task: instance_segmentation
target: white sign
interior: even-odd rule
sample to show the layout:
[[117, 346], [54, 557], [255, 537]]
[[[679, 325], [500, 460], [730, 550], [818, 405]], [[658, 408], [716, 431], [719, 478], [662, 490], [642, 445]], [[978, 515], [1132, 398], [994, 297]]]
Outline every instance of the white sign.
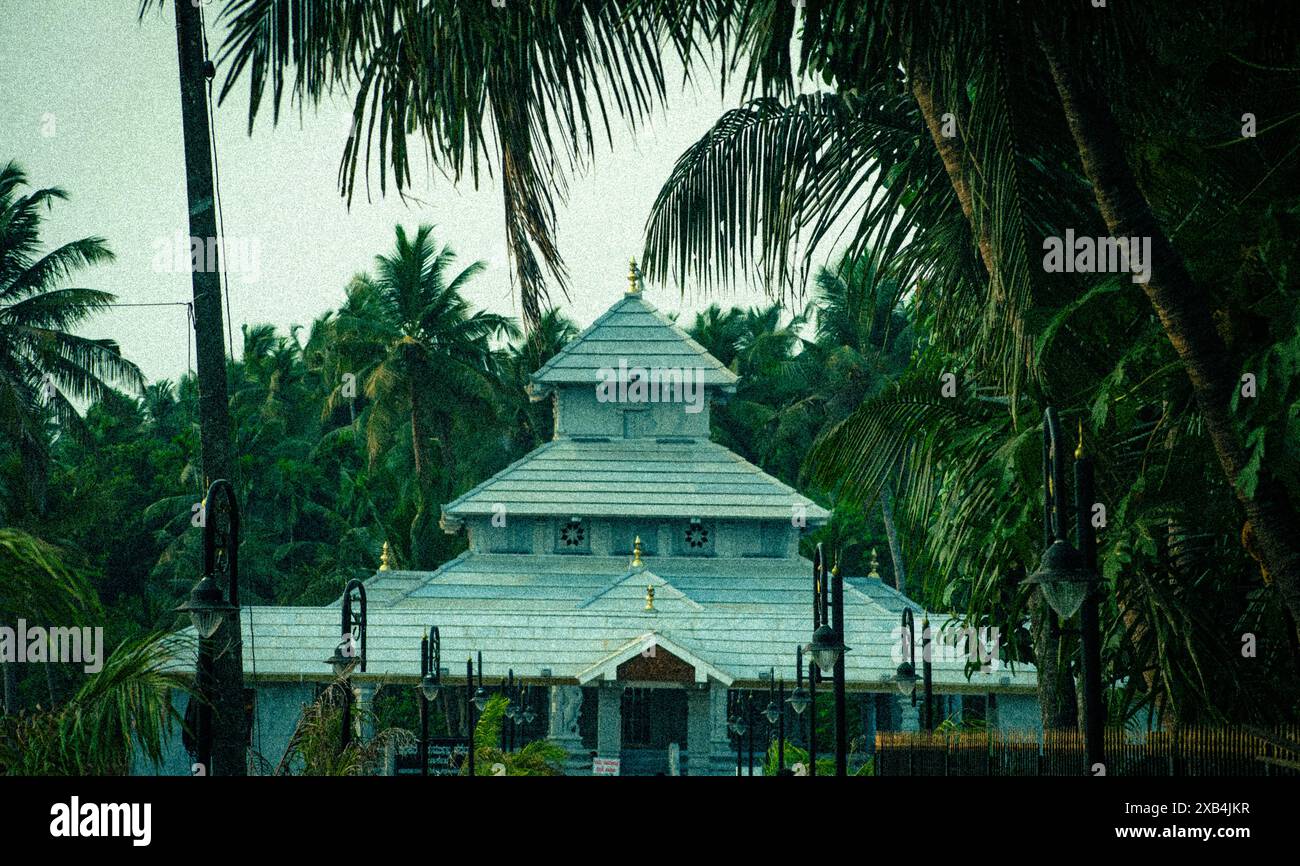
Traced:
[[595, 776], [616, 776], [620, 775], [621, 758], [609, 758], [593, 757], [592, 774]]

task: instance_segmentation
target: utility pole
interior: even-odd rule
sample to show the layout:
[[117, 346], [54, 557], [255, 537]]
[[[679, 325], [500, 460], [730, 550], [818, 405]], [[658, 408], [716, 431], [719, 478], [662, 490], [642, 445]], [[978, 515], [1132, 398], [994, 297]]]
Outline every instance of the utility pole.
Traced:
[[[175, 10], [190, 239], [202, 245], [202, 256], [192, 274], [199, 408], [201, 459], [205, 485], [218, 479], [233, 479], [220, 276], [216, 252], [218, 247], [211, 145], [208, 111], [205, 41], [200, 7], [191, 0], [172, 0]], [[247, 771], [247, 742], [242, 663], [242, 634], [238, 609], [226, 616], [212, 638], [213, 731], [212, 767], [204, 769], [211, 775], [244, 776]]]

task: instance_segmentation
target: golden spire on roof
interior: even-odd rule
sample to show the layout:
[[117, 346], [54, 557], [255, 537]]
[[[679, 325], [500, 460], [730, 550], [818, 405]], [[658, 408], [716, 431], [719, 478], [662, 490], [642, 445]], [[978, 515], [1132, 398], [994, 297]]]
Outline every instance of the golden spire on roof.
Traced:
[[881, 576], [878, 572], [879, 561], [877, 551], [877, 549], [873, 547], [871, 551], [870, 564], [869, 578], [881, 579]]
[[385, 541], [382, 549], [379, 568], [380, 571], [386, 571], [391, 570], [390, 551], [390, 545], [388, 541]]
[[647, 585], [646, 589], [645, 604], [645, 611], [654, 611], [655, 589], [653, 585]]
[[628, 282], [629, 284], [625, 294], [632, 295], [639, 295], [641, 291], [641, 287], [640, 282], [641, 278], [641, 274], [634, 257], [629, 260]]
[[638, 534], [634, 540], [633, 558], [631, 563], [631, 567], [635, 568], [644, 566], [641, 558], [642, 557], [642, 543]]

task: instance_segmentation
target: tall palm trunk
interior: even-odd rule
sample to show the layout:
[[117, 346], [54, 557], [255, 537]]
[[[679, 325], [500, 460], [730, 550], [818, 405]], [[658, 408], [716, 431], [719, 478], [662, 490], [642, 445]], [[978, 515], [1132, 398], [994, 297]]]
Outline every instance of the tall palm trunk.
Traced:
[[1062, 658], [1060, 637], [1055, 628], [1055, 614], [1047, 603], [1040, 588], [1035, 587], [1028, 598], [1041, 717], [1044, 729], [1073, 729], [1077, 727], [1078, 707], [1074, 678], [1070, 674], [1068, 661]]
[[900, 543], [893, 513], [893, 494], [891, 485], [886, 481], [881, 490], [881, 510], [894, 572], [896, 589], [906, 595], [908, 590], [905, 567]]
[[[179, 71], [190, 236], [204, 243], [203, 267], [192, 272], [199, 403], [201, 455], [205, 484], [223, 478], [233, 480], [220, 278], [216, 260], [210, 259], [207, 239], [217, 237], [204, 59], [202, 22], [198, 5], [180, 0], [173, 3], [176, 12]], [[225, 618], [210, 641], [213, 652], [214, 708], [211, 774], [225, 776], [244, 776], [247, 770], [247, 743], [243, 685], [241, 616], [237, 609]]]
[[[947, 137], [943, 134], [942, 111], [935, 101], [933, 81], [926, 67], [915, 58], [910, 58], [907, 65], [912, 91], [966, 219], [971, 226], [981, 258], [991, 281], [997, 279], [998, 271], [986, 220], [975, 219], [973, 194], [962, 170], [966, 157], [960, 136]], [[1037, 671], [1038, 695], [1044, 728], [1075, 728], [1077, 713], [1074, 682], [1065, 663], [1065, 671], [1061, 671], [1059, 661], [1060, 641], [1053, 629], [1054, 615], [1047, 605], [1040, 589], [1034, 587], [1028, 600], [1031, 617], [1031, 635]]]
[[433, 467], [431, 463], [430, 447], [432, 439], [429, 423], [429, 412], [427, 392], [423, 385], [429, 380], [426, 376], [413, 374], [409, 376], [409, 396], [411, 411], [412, 441], [417, 487], [417, 511], [412, 523], [410, 533], [411, 567], [418, 569], [432, 569], [436, 564], [436, 550], [434, 534], [437, 530], [433, 516], [437, 498], [433, 486]]
[[1160, 227], [1127, 162], [1118, 127], [1100, 88], [1085, 80], [1085, 73], [1075, 64], [1061, 34], [1048, 34], [1040, 27], [1037, 35], [1060, 97], [1066, 120], [1111, 236], [1150, 238], [1149, 277], [1143, 288], [1190, 379], [1197, 404], [1220, 464], [1246, 516], [1241, 542], [1260, 565], [1266, 582], [1274, 581], [1294, 619], [1300, 619], [1300, 521], [1283, 488], [1262, 467], [1260, 480], [1251, 494], [1239, 482], [1249, 456], [1238, 439], [1230, 413], [1230, 403], [1239, 375], [1214, 324], [1209, 297], [1192, 279], [1181, 258]]
[[997, 270], [987, 220], [975, 220], [973, 195], [963, 173], [964, 147], [959, 136], [947, 137], [943, 131], [942, 113], [935, 102], [932, 79], [922, 67], [909, 68], [912, 91], [963, 212], [976, 236], [976, 242], [982, 260], [991, 279], [995, 277]]

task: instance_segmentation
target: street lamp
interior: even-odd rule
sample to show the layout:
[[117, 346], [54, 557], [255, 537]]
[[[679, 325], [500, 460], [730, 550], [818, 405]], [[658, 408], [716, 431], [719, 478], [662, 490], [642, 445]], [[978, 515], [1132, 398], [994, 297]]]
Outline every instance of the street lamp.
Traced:
[[[476, 724], [475, 715], [476, 701], [473, 694], [475, 680], [474, 671], [474, 660], [471, 656], [466, 663], [465, 717], [467, 722], [468, 739], [467, 758], [467, 770], [470, 777], [475, 776], [475, 728]], [[481, 679], [481, 651], [479, 655], [480, 677]]]
[[1022, 582], [1027, 586], [1040, 588], [1052, 610], [1065, 620], [1079, 612], [1084, 698], [1085, 747], [1089, 772], [1099, 765], [1104, 768], [1104, 728], [1106, 713], [1101, 689], [1100, 630], [1098, 618], [1096, 532], [1091, 520], [1094, 491], [1093, 459], [1084, 455], [1081, 422], [1078, 445], [1075, 451], [1075, 509], [1077, 549], [1067, 539], [1063, 456], [1059, 420], [1056, 410], [1049, 406], [1044, 412], [1042, 456], [1045, 486], [1043, 505], [1045, 551], [1039, 567]]
[[[851, 649], [844, 644], [844, 606], [843, 583], [837, 563], [827, 570], [822, 546], [818, 543], [813, 560], [814, 621], [815, 627], [809, 648], [814, 664], [819, 671], [832, 672], [834, 705], [835, 755], [835, 775], [847, 776], [847, 740], [845, 654]], [[815, 687], [815, 676], [810, 675], [810, 679]], [[830, 612], [829, 621], [827, 614], [828, 607]]]
[[1045, 551], [1038, 568], [1025, 579], [1024, 584], [1039, 586], [1052, 609], [1063, 619], [1069, 619], [1080, 609], [1094, 579], [1094, 572], [1087, 567], [1082, 554], [1064, 539], [1056, 538]]
[[796, 647], [797, 662], [796, 667], [797, 678], [796, 687], [786, 700], [794, 711], [797, 716], [801, 716], [808, 707], [810, 700], [810, 695], [808, 689], [804, 687], [803, 674], [804, 667], [802, 657], [802, 647]]
[[[216, 692], [214, 654], [212, 640], [225, 617], [239, 612], [238, 580], [239, 510], [233, 486], [226, 479], [218, 479], [210, 485], [201, 507], [203, 516], [203, 575], [192, 589], [188, 599], [174, 610], [188, 615], [199, 636], [196, 664], [196, 686], [198, 709], [195, 758], [207, 774], [212, 774], [213, 706]], [[221, 587], [222, 576], [228, 589], [228, 599]], [[239, 689], [242, 694], [242, 671]], [[236, 633], [233, 640], [242, 639]]]
[[204, 575], [193, 588], [187, 601], [174, 609], [179, 612], [188, 613], [200, 638], [207, 639], [213, 636], [228, 613], [238, 609], [236, 605], [227, 601], [224, 593], [208, 575]]
[[915, 650], [914, 617], [910, 608], [905, 608], [902, 612], [902, 636], [906, 643], [906, 656], [897, 667], [893, 680], [900, 694], [911, 697], [911, 704], [915, 707], [916, 699], [916, 688], [917, 677], [915, 667]]
[[421, 677], [417, 691], [420, 697], [420, 722], [421, 730], [419, 751], [421, 767], [421, 775], [428, 776], [428, 726], [429, 704], [437, 698], [441, 687], [440, 644], [439, 629], [435, 626], [430, 628], [428, 635], [422, 637], [420, 657], [421, 661]]
[[843, 643], [831, 626], [824, 624], [814, 632], [809, 648], [812, 657], [818, 668], [824, 671], [833, 670], [844, 651]]
[[916, 684], [918, 679], [913, 662], [905, 661], [898, 665], [893, 680], [900, 694], [906, 697], [910, 697], [912, 706], [916, 704]]
[[530, 725], [537, 719], [537, 714], [533, 708], [532, 695], [532, 685], [524, 686], [524, 695], [523, 702], [524, 708], [521, 714], [524, 725]]
[[503, 693], [506, 699], [505, 722], [502, 726], [501, 733], [503, 751], [507, 752], [513, 751], [516, 725], [519, 718], [519, 710], [516, 698], [513, 673], [513, 669], [509, 668], [507, 680], [503, 681]]
[[784, 710], [785, 700], [784, 678], [780, 679], [779, 690], [774, 692], [776, 680], [774, 667], [769, 673], [769, 701], [765, 710], [764, 715], [769, 725], [769, 737], [771, 727], [777, 727], [778, 760], [777, 765], [778, 772], [784, 768]]
[[932, 732], [934, 728], [933, 709], [934, 705], [933, 694], [931, 631], [928, 615], [923, 614], [922, 631], [922, 660], [924, 701], [923, 714], [923, 723], [927, 732]]
[[[341, 607], [341, 638], [332, 656], [325, 660], [331, 667], [335, 675], [340, 679], [343, 690], [343, 724], [341, 747], [346, 748], [352, 741], [352, 709], [353, 695], [350, 678], [352, 672], [359, 662], [361, 673], [366, 671], [366, 634], [367, 630], [366, 591], [362, 581], [354, 578], [348, 581], [343, 592]], [[357, 598], [359, 613], [354, 609], [353, 600], [354, 592]], [[357, 649], [359, 643], [360, 649], [359, 655]]]
[[[477, 685], [473, 690], [473, 703], [476, 709], [481, 713], [486, 707], [490, 698], [482, 686], [483, 670], [482, 654], [480, 650], [477, 654], [478, 680]], [[472, 678], [469, 685], [473, 685]]]

